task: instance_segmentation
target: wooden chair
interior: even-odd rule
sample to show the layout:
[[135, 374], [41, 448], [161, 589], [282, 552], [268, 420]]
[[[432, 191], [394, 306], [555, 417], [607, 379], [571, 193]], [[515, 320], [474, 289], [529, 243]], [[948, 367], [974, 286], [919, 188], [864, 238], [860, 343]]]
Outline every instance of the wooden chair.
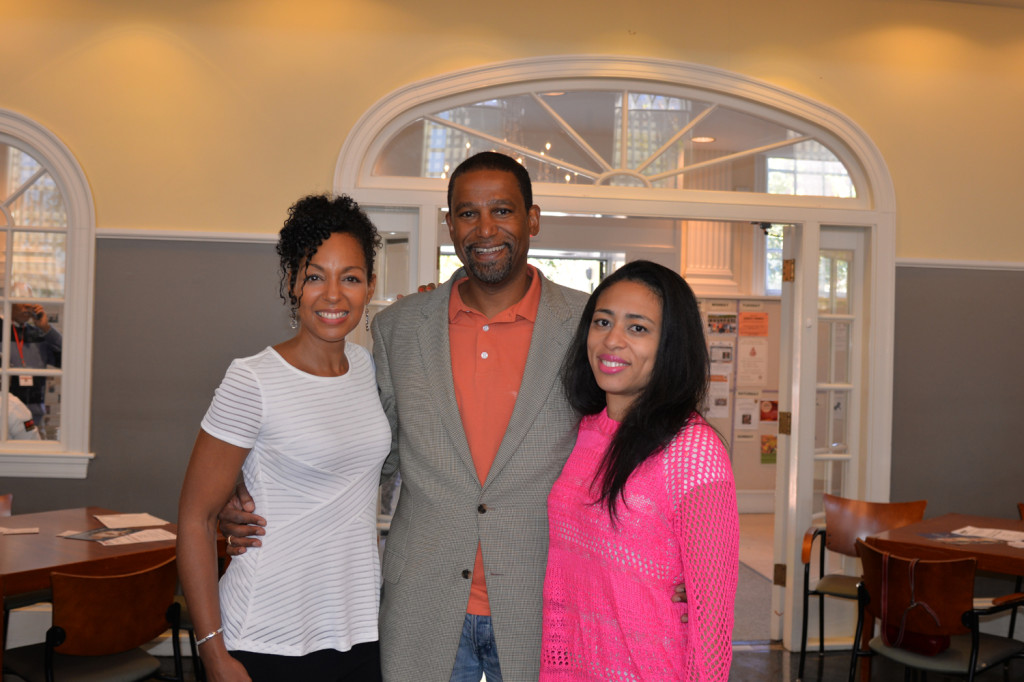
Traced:
[[153, 640], [171, 627], [173, 636], [175, 679], [183, 680], [181, 655], [178, 639], [179, 606], [173, 601], [178, 582], [175, 559], [171, 558], [153, 567], [130, 574], [110, 576], [89, 576], [51, 573], [53, 600], [53, 626], [47, 631], [45, 643], [8, 650], [5, 654], [4, 667], [29, 682], [78, 682], [86, 680], [143, 680], [154, 676], [160, 669], [160, 661], [138, 647]]
[[[930, 560], [899, 557], [858, 540], [856, 546], [864, 571], [859, 590], [860, 615], [850, 669], [850, 682], [854, 682], [858, 658], [880, 655], [905, 665], [908, 677], [910, 669], [962, 677], [972, 682], [976, 675], [1024, 653], [1024, 643], [1011, 638], [979, 633], [979, 617], [996, 613], [1024, 603], [1024, 594], [1015, 594], [995, 599], [988, 608], [973, 608], [973, 597], [976, 559]], [[865, 616], [881, 620], [882, 633], [870, 641], [867, 651], [860, 651], [860, 627]]]
[[[802, 551], [802, 561], [804, 565], [803, 614], [798, 680], [803, 678], [805, 665], [808, 627], [809, 597], [816, 596], [819, 601], [819, 656], [824, 655], [824, 605], [826, 596], [852, 600], [857, 600], [857, 586], [860, 580], [859, 576], [840, 573], [825, 574], [825, 549], [847, 556], [856, 557], [855, 543], [857, 539], [921, 521], [928, 501], [924, 500], [899, 503], [878, 503], [856, 500], [825, 494], [824, 498], [825, 528], [811, 527], [804, 536]], [[819, 536], [819, 577], [814, 589], [810, 588], [810, 567], [814, 542]]]
[[13, 493], [8, 493], [6, 494], [0, 494], [0, 517], [10, 516], [12, 513]]

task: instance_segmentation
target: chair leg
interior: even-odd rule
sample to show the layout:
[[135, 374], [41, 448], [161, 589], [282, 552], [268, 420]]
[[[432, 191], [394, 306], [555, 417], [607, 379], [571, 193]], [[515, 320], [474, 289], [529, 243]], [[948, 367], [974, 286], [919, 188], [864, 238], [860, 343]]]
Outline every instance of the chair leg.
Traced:
[[[1018, 608], [1014, 607], [1010, 613], [1010, 622], [1008, 636], [1010, 639], [1014, 638], [1015, 626]], [[1017, 576], [1015, 584], [1015, 593], [1020, 593], [1024, 584], [1024, 576]]]
[[180, 623], [181, 619], [180, 614], [181, 606], [176, 603], [172, 603], [168, 608], [166, 612], [166, 618], [171, 628], [172, 649], [173, 653], [174, 677], [169, 677], [157, 674], [156, 679], [167, 680], [172, 680], [175, 682], [184, 682], [183, 664], [180, 645]]
[[803, 596], [803, 613], [801, 633], [801, 646], [797, 680], [803, 680], [804, 672], [806, 654], [808, 623], [808, 607], [809, 603], [808, 586], [808, 578], [805, 567], [804, 591]]
[[869, 667], [871, 663], [871, 658], [869, 654], [862, 654], [861, 650], [861, 644], [864, 633], [864, 623], [866, 616], [866, 611], [863, 602], [863, 597], [860, 593], [862, 588], [859, 588], [858, 603], [858, 616], [853, 645], [851, 652], [851, 661], [849, 675], [849, 682], [855, 682], [856, 672], [858, 659], [864, 655], [868, 658]]
[[190, 647], [192, 655], [193, 674], [196, 682], [206, 682], [205, 670], [203, 666], [202, 661], [199, 656], [197, 646], [194, 629], [189, 629], [189, 635]]
[[824, 656], [824, 607], [825, 599], [824, 595], [819, 595], [818, 599], [819, 603], [818, 615], [819, 617], [819, 644], [818, 649], [819, 657]]

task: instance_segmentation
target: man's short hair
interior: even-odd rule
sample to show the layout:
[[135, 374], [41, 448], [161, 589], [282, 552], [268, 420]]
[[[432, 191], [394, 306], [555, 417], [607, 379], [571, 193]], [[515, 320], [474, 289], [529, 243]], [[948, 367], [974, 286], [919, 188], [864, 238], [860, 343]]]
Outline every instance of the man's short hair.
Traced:
[[487, 150], [474, 155], [464, 160], [452, 173], [449, 179], [447, 194], [447, 200], [449, 211], [451, 206], [454, 184], [457, 178], [465, 173], [480, 170], [497, 170], [512, 173], [518, 182], [525, 206], [528, 210], [533, 204], [532, 185], [528, 172], [525, 167], [514, 159], [504, 154]]

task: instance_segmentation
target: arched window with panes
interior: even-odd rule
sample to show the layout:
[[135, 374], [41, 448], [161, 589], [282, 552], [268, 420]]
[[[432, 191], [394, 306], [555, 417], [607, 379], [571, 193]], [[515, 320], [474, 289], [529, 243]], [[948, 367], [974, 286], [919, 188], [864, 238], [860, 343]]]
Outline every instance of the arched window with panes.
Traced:
[[0, 476], [84, 477], [88, 461], [89, 385], [91, 359], [91, 318], [95, 223], [92, 199], [84, 173], [67, 147], [45, 128], [15, 112], [0, 110], [0, 310], [3, 318], [0, 351], [0, 415], [0, 455]]

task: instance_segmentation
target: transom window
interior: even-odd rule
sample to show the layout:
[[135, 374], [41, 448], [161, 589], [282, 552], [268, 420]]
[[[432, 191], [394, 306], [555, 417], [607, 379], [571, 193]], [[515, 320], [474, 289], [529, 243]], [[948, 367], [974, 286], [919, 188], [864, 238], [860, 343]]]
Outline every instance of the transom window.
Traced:
[[536, 90], [481, 99], [426, 113], [405, 125], [387, 141], [372, 170], [374, 176], [444, 178], [465, 158], [480, 151], [493, 149], [513, 156], [526, 166], [535, 182], [570, 185], [627, 186], [674, 190], [689, 189], [853, 198], [858, 195], [849, 165], [807, 126], [797, 120], [781, 122], [743, 109], [741, 102], [713, 101], [711, 97], [679, 96], [647, 90]]

